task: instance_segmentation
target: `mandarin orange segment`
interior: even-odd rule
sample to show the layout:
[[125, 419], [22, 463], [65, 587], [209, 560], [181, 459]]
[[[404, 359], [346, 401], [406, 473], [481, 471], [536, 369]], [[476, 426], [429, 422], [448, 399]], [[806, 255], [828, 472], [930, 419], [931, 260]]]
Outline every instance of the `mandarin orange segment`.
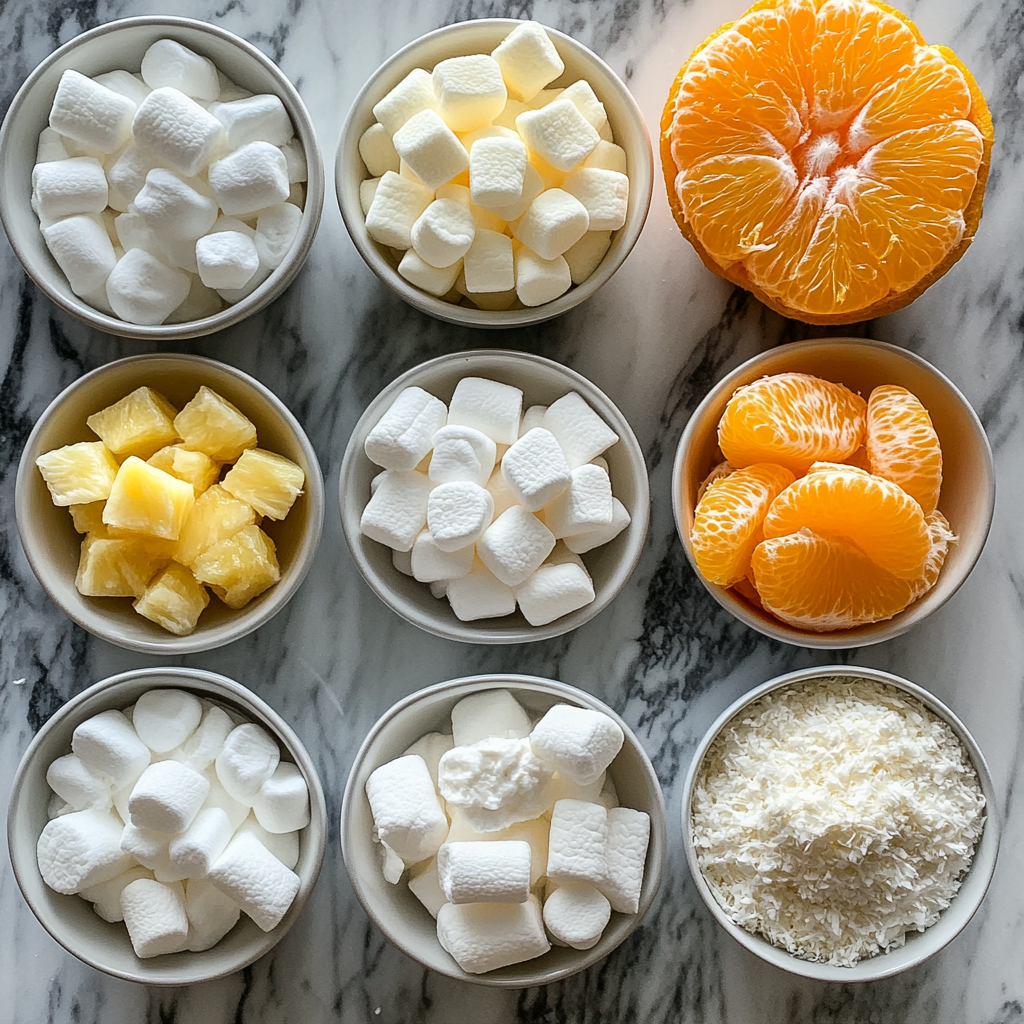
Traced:
[[913, 591], [912, 600], [917, 600], [930, 590], [937, 581], [951, 545], [959, 539], [952, 532], [948, 522], [940, 512], [936, 510], [925, 517], [930, 541], [929, 551], [922, 574], [913, 582]]

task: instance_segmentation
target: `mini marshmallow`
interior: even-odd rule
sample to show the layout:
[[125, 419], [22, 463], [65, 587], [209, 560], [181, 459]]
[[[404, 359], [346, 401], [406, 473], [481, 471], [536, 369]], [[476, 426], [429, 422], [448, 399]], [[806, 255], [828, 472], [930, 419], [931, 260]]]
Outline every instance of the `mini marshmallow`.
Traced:
[[437, 110], [437, 99], [431, 74], [420, 68], [415, 68], [401, 82], [373, 107], [374, 117], [381, 123], [388, 134], [393, 135], [413, 115], [425, 109]]
[[286, 202], [277, 204], [260, 211], [257, 221], [255, 241], [261, 265], [276, 269], [282, 262], [290, 249], [297, 234], [302, 218], [302, 210], [294, 204]]
[[200, 952], [211, 948], [232, 929], [239, 919], [240, 911], [234, 901], [220, 891], [207, 879], [187, 879], [184, 884], [186, 913], [189, 925], [188, 950], [192, 952]]
[[209, 230], [217, 219], [217, 204], [211, 197], [201, 194], [171, 171], [161, 168], [154, 168], [147, 174], [145, 183], [134, 199], [135, 208], [146, 223], [161, 239], [194, 240]]
[[300, 878], [272, 854], [249, 832], [239, 832], [233, 838], [208, 875], [209, 881], [224, 894], [232, 899], [263, 931], [268, 932], [278, 925], [292, 903], [300, 887]]
[[425, 474], [414, 471], [389, 470], [386, 476], [363, 510], [360, 521], [360, 531], [363, 535], [399, 551], [411, 551], [417, 537], [427, 521], [428, 502], [433, 484]]
[[113, 878], [127, 870], [132, 864], [131, 858], [120, 848], [122, 826], [115, 816], [107, 810], [86, 809], [67, 813], [53, 819], [44, 826], [37, 842], [37, 862], [42, 879], [51, 889], [63, 894], [72, 894]]
[[520, 426], [519, 433], [520, 438], [533, 429], [541, 426], [544, 413], [546, 412], [547, 406], [536, 405], [528, 407], [523, 414]]
[[565, 537], [564, 542], [567, 548], [574, 553], [582, 554], [611, 541], [629, 525], [631, 518], [628, 512], [618, 498], [612, 497], [612, 518], [610, 523], [604, 526], [599, 526], [587, 532]]
[[501, 469], [509, 487], [520, 503], [526, 510], [534, 512], [545, 506], [568, 488], [572, 481], [572, 476], [558, 442], [552, 433], [541, 426], [529, 431], [513, 443], [502, 458]]
[[398, 885], [405, 871], [405, 862], [385, 843], [381, 842], [380, 845], [383, 851], [382, 874], [385, 880], [393, 885]]
[[467, 841], [478, 842], [525, 841], [530, 847], [530, 886], [535, 885], [546, 873], [549, 824], [545, 818], [540, 817], [514, 823], [505, 828], [490, 832], [478, 832], [465, 818], [461, 810], [453, 807], [450, 811], [451, 817], [451, 825], [447, 842]]
[[544, 930], [539, 901], [532, 895], [524, 904], [497, 904], [493, 903], [456, 905], [448, 903], [440, 906], [437, 917], [437, 933], [440, 944], [468, 974], [480, 974], [542, 955], [551, 948]]
[[543, 916], [545, 926], [555, 940], [566, 946], [582, 950], [590, 949], [598, 942], [610, 918], [611, 908], [608, 900], [593, 884], [576, 882], [563, 885], [550, 894], [544, 903]]
[[65, 160], [69, 158], [62, 136], [51, 128], [47, 127], [39, 135], [36, 154], [36, 163]]
[[116, 254], [105, 227], [100, 219], [94, 215], [82, 215], [66, 217], [42, 229], [43, 237], [49, 251], [65, 275], [74, 294], [83, 296], [102, 288], [117, 262]]
[[368, 434], [364, 443], [364, 451], [370, 460], [388, 470], [413, 470], [431, 450], [434, 436], [446, 423], [449, 413], [443, 402], [419, 387], [414, 386], [403, 389]]
[[216, 759], [216, 773], [223, 787], [232, 798], [242, 803], [251, 802], [265, 781], [272, 776], [280, 761], [280, 752], [276, 742], [264, 729], [254, 723], [246, 723], [236, 727], [226, 738], [223, 749]]
[[643, 811], [615, 806], [608, 810], [607, 823], [608, 827], [606, 850], [607, 870], [605, 879], [598, 884], [615, 911], [634, 914], [638, 912], [645, 863], [650, 834], [650, 817]]
[[106, 283], [106, 296], [111, 307], [122, 320], [139, 325], [154, 325], [162, 323], [189, 295], [190, 281], [187, 274], [162, 262], [143, 249], [134, 248], [127, 251], [111, 271]]
[[234, 150], [253, 141], [264, 141], [280, 148], [293, 137], [292, 121], [279, 97], [273, 94], [259, 94], [234, 101], [218, 103], [210, 110], [225, 127], [229, 147]]
[[107, 167], [106, 172], [109, 183], [108, 203], [115, 210], [122, 213], [129, 208], [144, 185], [150, 171], [161, 166], [158, 159], [149, 151], [132, 141], [125, 147]]
[[266, 142], [254, 141], [245, 145], [209, 166], [209, 182], [217, 202], [224, 214], [243, 216], [287, 200], [290, 192], [286, 160], [278, 147]]
[[416, 177], [431, 189], [435, 189], [463, 172], [469, 165], [469, 158], [463, 145], [438, 113], [430, 109], [425, 109], [410, 117], [393, 135], [393, 144], [401, 160], [405, 161]]
[[473, 201], [486, 209], [500, 209], [516, 202], [522, 197], [527, 160], [527, 152], [525, 144], [517, 138], [491, 137], [477, 140], [472, 145], [469, 156], [469, 168], [470, 188]]
[[432, 267], [447, 268], [457, 263], [468, 251], [474, 239], [476, 230], [472, 215], [468, 207], [454, 199], [435, 199], [415, 222], [411, 230], [411, 241], [417, 255]]
[[491, 54], [499, 65], [510, 96], [520, 101], [530, 101], [546, 86], [564, 72], [564, 63], [542, 25], [532, 21], [525, 21], [516, 27]]
[[518, 504], [518, 498], [508, 485], [499, 465], [492, 473], [486, 485], [486, 489], [490, 492], [494, 501], [494, 518], [497, 518], [513, 505]]
[[392, 563], [395, 568], [404, 575], [412, 577], [414, 575], [412, 567], [412, 555], [411, 551], [403, 552], [392, 550]]
[[184, 890], [180, 883], [165, 884], [148, 878], [140, 878], [128, 884], [122, 891], [120, 899], [123, 918], [136, 955], [141, 959], [183, 950], [188, 942], [189, 925], [184, 902]]
[[516, 128], [530, 150], [557, 170], [565, 172], [572, 170], [590, 154], [600, 140], [600, 136], [573, 101], [560, 97], [540, 109], [525, 111], [516, 118]]
[[151, 757], [150, 750], [139, 738], [132, 725], [120, 711], [109, 710], [92, 717], [81, 723], [74, 731], [71, 745], [74, 752], [88, 771], [107, 782], [116, 790], [136, 780], [150, 763]]
[[155, 88], [139, 106], [132, 124], [132, 132], [136, 142], [186, 178], [193, 177], [209, 164], [212, 157], [224, 139], [224, 128], [217, 119], [192, 99], [174, 88]]
[[472, 427], [459, 425], [446, 425], [438, 430], [433, 439], [434, 445], [428, 470], [429, 478], [438, 483], [468, 480], [483, 486], [487, 483], [494, 468], [496, 453], [496, 443], [484, 433]]
[[123, 922], [123, 912], [121, 908], [120, 897], [123, 890], [130, 883], [140, 878], [152, 878], [152, 873], [149, 869], [137, 865], [109, 880], [81, 890], [78, 895], [92, 903], [94, 911], [104, 920], [112, 923]]
[[261, 265], [246, 285], [241, 288], [235, 289], [220, 288], [216, 290], [217, 294], [226, 302], [233, 304], [239, 302], [258, 288], [269, 277], [272, 272], [271, 268]]
[[58, 758], [49, 765], [46, 774], [47, 782], [54, 793], [69, 805], [71, 810], [82, 810], [89, 807], [104, 809], [109, 808], [112, 795], [110, 784], [93, 774], [82, 762], [77, 754], [71, 753]]
[[453, 904], [490, 903], [525, 903], [530, 896], [530, 845], [525, 841], [506, 840], [487, 842], [446, 842], [439, 848], [436, 859], [439, 883], [448, 901]]
[[237, 829], [238, 834], [245, 832], [249, 833], [253, 836], [274, 856], [287, 868], [294, 869], [299, 857], [299, 832], [275, 833], [270, 833], [259, 824], [254, 815], [250, 814]]
[[235, 289], [244, 287], [255, 275], [260, 266], [260, 256], [255, 242], [244, 233], [232, 231], [220, 231], [200, 237], [195, 244], [197, 268], [201, 282], [210, 289]]
[[608, 810], [600, 804], [568, 799], [556, 801], [552, 810], [549, 843], [547, 874], [553, 883], [562, 884], [576, 881], [589, 882], [596, 885], [602, 883], [607, 876], [606, 844], [608, 829], [607, 824]]
[[455, 551], [474, 543], [480, 538], [491, 524], [494, 508], [492, 495], [483, 487], [470, 481], [458, 480], [439, 484], [430, 492], [427, 500], [426, 521], [433, 541], [441, 551]]
[[107, 206], [108, 188], [103, 168], [98, 160], [88, 157], [74, 157], [65, 160], [48, 162], [34, 165], [32, 173], [32, 201], [35, 211], [45, 225], [64, 217], [79, 214], [100, 213]]
[[524, 244], [514, 250], [516, 285], [516, 294], [525, 307], [534, 307], [553, 300], [566, 292], [572, 284], [569, 266], [561, 255], [549, 260], [543, 259]]
[[134, 75], [124, 70], [115, 70], [100, 75], [94, 76], [92, 80], [97, 84], [101, 85], [129, 99], [137, 106], [152, 91], [151, 87]]
[[167, 851], [172, 835], [167, 833], [138, 828], [132, 824], [129, 816], [122, 832], [120, 840], [120, 849], [148, 869], [155, 869], [167, 860]]
[[520, 739], [529, 736], [532, 726], [529, 718], [522, 706], [507, 689], [486, 689], [461, 699], [452, 709], [453, 745], [458, 746], [469, 746], [481, 740], [493, 738]]
[[536, 755], [553, 765], [558, 772], [580, 785], [586, 785], [599, 779], [615, 758], [622, 746], [624, 737], [621, 727], [608, 715], [592, 710], [563, 705], [553, 706], [537, 724], [530, 736], [531, 747]]
[[507, 292], [514, 289], [515, 281], [514, 262], [511, 239], [498, 231], [488, 229], [477, 224], [474, 240], [464, 259], [465, 286], [471, 297], [479, 293]]
[[49, 126], [64, 136], [105, 153], [114, 152], [128, 141], [136, 106], [132, 100], [90, 79], [76, 71], [68, 69], [62, 74], [49, 115]]
[[518, 239], [545, 260], [552, 260], [566, 251], [586, 234], [589, 226], [589, 216], [585, 207], [576, 197], [559, 188], [550, 188], [540, 194], [531, 204], [517, 224], [515, 230]]
[[507, 206], [496, 208], [490, 212], [501, 220], [509, 223], [517, 220], [523, 215], [533, 202], [544, 190], [546, 186], [544, 180], [532, 164], [527, 163], [524, 173], [522, 192], [518, 199]]
[[461, 260], [445, 268], [436, 268], [422, 259], [414, 249], [408, 249], [403, 253], [397, 269], [400, 275], [412, 284], [435, 296], [444, 296], [452, 289], [461, 269]]
[[423, 736], [404, 751], [402, 755], [417, 754], [423, 758], [435, 787], [437, 783], [438, 766], [441, 756], [454, 746], [454, 739], [452, 734], [445, 734], [433, 732]]
[[[171, 755], [197, 771], [205, 771], [213, 762], [222, 749], [225, 740], [234, 727], [232, 720], [222, 709], [216, 706], [210, 706], [203, 713], [199, 725], [180, 745], [180, 749]], [[162, 694], [169, 691], [158, 690], [153, 692]]]
[[607, 472], [598, 466], [588, 463], [573, 470], [570, 485], [543, 508], [545, 523], [556, 539], [586, 533], [611, 523], [613, 512], [611, 484]]
[[550, 405], [543, 419], [543, 426], [554, 434], [563, 450], [570, 468], [574, 469], [591, 461], [618, 441], [618, 437], [577, 392], [570, 392]]
[[215, 314], [223, 308], [223, 303], [216, 292], [208, 288], [196, 277], [191, 277], [189, 294], [166, 318], [165, 323], [182, 323], [206, 318]]
[[473, 146], [478, 140], [487, 139], [507, 139], [522, 142], [514, 128], [508, 128], [491, 124], [477, 130], [460, 134], [459, 138], [467, 152], [471, 152]]
[[589, 217], [589, 230], [616, 230], [625, 224], [628, 203], [629, 181], [626, 175], [617, 171], [585, 166], [576, 169], [566, 176], [562, 188], [577, 198], [586, 209]]
[[448, 820], [438, 800], [432, 779], [423, 758], [416, 754], [409, 754], [395, 759], [375, 769], [366, 781], [366, 792], [379, 840], [386, 842], [407, 863], [415, 863], [436, 853], [448, 833]]
[[425, 907], [432, 917], [436, 918], [441, 907], [447, 903], [445, 896], [440, 887], [436, 858], [430, 858], [411, 873], [407, 883], [410, 891]]
[[[501, 112], [493, 119], [492, 126], [497, 127], [503, 127], [515, 131], [515, 120], [518, 115], [526, 110], [531, 109], [526, 103], [515, 99], [510, 96]], [[505, 85], [509, 86], [507, 80]]]
[[500, 66], [492, 56], [479, 54], [449, 58], [435, 65], [432, 76], [439, 112], [454, 132], [469, 132], [488, 125], [504, 108], [507, 98], [507, 93]]
[[572, 283], [579, 284], [588, 279], [601, 263], [611, 244], [611, 233], [607, 231], [592, 231], [588, 230], [580, 240], [562, 254], [569, 268]]
[[121, 247], [126, 253], [132, 249], [143, 249], [150, 254], [162, 260], [167, 259], [164, 247], [153, 231], [145, 222], [133, 205], [129, 204], [127, 210], [114, 218], [114, 230]]
[[587, 158], [583, 161], [581, 168], [598, 168], [627, 174], [627, 160], [624, 148], [602, 139]]
[[595, 802], [601, 803], [610, 810], [619, 806], [619, 802], [616, 788], [611, 778], [610, 774], [606, 774], [603, 787], [599, 796]]
[[447, 419], [449, 425], [469, 426], [481, 431], [499, 444], [511, 444], [517, 440], [522, 407], [522, 391], [509, 385], [479, 377], [464, 377], [457, 384], [450, 403]]
[[420, 582], [449, 581], [465, 577], [471, 571], [474, 559], [474, 551], [472, 543], [454, 551], [443, 551], [437, 544], [428, 530], [424, 530], [417, 536], [410, 554], [410, 563], [411, 575]]
[[234, 832], [227, 814], [219, 807], [206, 807], [198, 812], [194, 820], [184, 832], [170, 840], [167, 851], [170, 865], [189, 878], [201, 878], [208, 875], [214, 863], [226, 848]]
[[366, 215], [366, 228], [369, 235], [380, 244], [408, 250], [412, 244], [411, 234], [413, 226], [433, 200], [433, 191], [425, 185], [411, 180], [388, 170], [379, 180], [372, 202]]
[[209, 101], [216, 100], [220, 93], [220, 84], [216, 67], [211, 60], [196, 53], [175, 40], [164, 38], [156, 41], [146, 50], [141, 63], [141, 75], [146, 84], [152, 89], [164, 87], [175, 89], [194, 99]]
[[[607, 806], [601, 797], [607, 778], [607, 774], [603, 773], [595, 780], [584, 785], [577, 783], [556, 770], [549, 783], [545, 794], [550, 808], [560, 799], [570, 799], [603, 804]], [[545, 855], [547, 847], [547, 838], [545, 834]]]
[[542, 565], [521, 585], [515, 588], [515, 595], [521, 611], [529, 623], [534, 626], [544, 625], [591, 603], [596, 599], [592, 581], [585, 569], [571, 563], [556, 565]]
[[[154, 688], [141, 695], [134, 706], [132, 723], [139, 736], [151, 750], [157, 753], [165, 753], [185, 743], [197, 728], [203, 717], [203, 707], [201, 702], [194, 694], [171, 688]], [[193, 765], [190, 766], [200, 771], [203, 766]]]
[[359, 187], [360, 205], [365, 219], [372, 204], [380, 178], [370, 178], [361, 182]]
[[588, 81], [580, 79], [567, 87], [560, 93], [559, 99], [572, 101], [590, 124], [601, 134], [608, 122], [606, 110], [594, 92]]
[[519, 586], [541, 565], [554, 546], [555, 538], [538, 518], [517, 504], [508, 509], [489, 526], [477, 543], [477, 552], [484, 565], [503, 583], [511, 587]]
[[281, 761], [271, 777], [265, 781], [253, 799], [253, 811], [259, 823], [269, 832], [276, 834], [296, 831], [308, 825], [310, 820], [310, 805], [308, 789], [303, 775], [294, 763]]
[[136, 827], [156, 831], [178, 833], [187, 829], [201, 808], [209, 793], [210, 785], [205, 776], [174, 759], [153, 763], [142, 773], [129, 798], [128, 805], [131, 821]]
[[479, 619], [501, 617], [514, 613], [516, 605], [514, 594], [511, 588], [499, 580], [480, 563], [466, 577], [450, 580], [442, 593], [434, 596], [446, 596], [455, 615], [461, 621], [474, 621]]
[[370, 176], [378, 178], [388, 171], [399, 172], [400, 159], [392, 141], [391, 134], [379, 123], [375, 123], [363, 133], [358, 142], [358, 149]]
[[[281, 147], [282, 151], [285, 156], [288, 169], [289, 182], [294, 186], [298, 183], [307, 182], [308, 168], [303, 145], [298, 139], [292, 139]], [[301, 206], [301, 202], [295, 202], [290, 192], [289, 201]]]

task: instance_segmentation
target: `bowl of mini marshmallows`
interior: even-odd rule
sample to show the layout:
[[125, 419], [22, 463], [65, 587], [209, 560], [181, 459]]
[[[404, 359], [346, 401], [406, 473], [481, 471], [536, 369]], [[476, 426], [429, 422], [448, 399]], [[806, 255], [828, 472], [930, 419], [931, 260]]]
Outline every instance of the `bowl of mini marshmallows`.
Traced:
[[946, 946], [965, 928], [986, 895], [998, 854], [1000, 825], [994, 787], [984, 757], [970, 733], [948, 707], [922, 687], [887, 672], [855, 666], [830, 665], [791, 672], [756, 687], [723, 712], [698, 744], [684, 787], [682, 822], [684, 849], [695, 886], [714, 918], [733, 939], [768, 963], [815, 981], [843, 983], [879, 980], [918, 965]]
[[414, 307], [449, 322], [481, 327], [517, 326], [551, 319], [588, 298], [615, 273], [639, 237], [649, 206], [653, 181], [651, 146], [643, 116], [624, 83], [598, 56], [571, 37], [531, 21], [484, 19], [447, 26], [417, 39], [389, 59], [371, 77], [354, 102], [341, 137], [335, 169], [338, 200], [345, 223], [362, 258], [380, 279]]
[[51, 936], [80, 960], [113, 976], [150, 985], [185, 986], [236, 972], [269, 951], [294, 924], [318, 877], [325, 845], [326, 807], [314, 765], [299, 738], [276, 712], [241, 684], [201, 669], [139, 669], [100, 681], [71, 699], [47, 721], [30, 744], [16, 772], [8, 811], [8, 842], [15, 876], [26, 902]]
[[191, 19], [149, 16], [115, 21], [77, 36], [40, 63], [15, 96], [0, 132], [0, 216], [15, 253], [34, 282], [63, 309], [99, 330], [141, 340], [170, 341], [207, 334], [237, 323], [281, 294], [298, 273], [312, 244], [322, 209], [324, 179], [319, 149], [311, 119], [299, 95], [280, 69], [254, 46], [224, 29]]
[[663, 796], [648, 756], [623, 720], [599, 700], [567, 684], [529, 676], [487, 675], [447, 681], [410, 695], [384, 714], [363, 742], [349, 775], [341, 815], [342, 852], [355, 892], [371, 918], [402, 951], [424, 965], [449, 977], [496, 987], [521, 988], [558, 981], [607, 957], [641, 922], [657, 894], [666, 845]]

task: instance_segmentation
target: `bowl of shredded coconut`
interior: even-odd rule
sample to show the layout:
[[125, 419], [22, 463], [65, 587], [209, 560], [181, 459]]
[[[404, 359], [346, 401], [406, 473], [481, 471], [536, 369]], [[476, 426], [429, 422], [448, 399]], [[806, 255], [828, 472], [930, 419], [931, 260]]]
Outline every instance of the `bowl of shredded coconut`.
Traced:
[[992, 781], [982, 753], [962, 723], [944, 704], [920, 686], [886, 672], [858, 667], [826, 666], [789, 673], [759, 686], [728, 708], [708, 731], [695, 753], [684, 789], [682, 828], [688, 865], [702, 899], [725, 930], [750, 951], [785, 970], [817, 980], [847, 982], [878, 980], [919, 964], [943, 948], [966, 926], [985, 896], [994, 869], [999, 843], [999, 818]]

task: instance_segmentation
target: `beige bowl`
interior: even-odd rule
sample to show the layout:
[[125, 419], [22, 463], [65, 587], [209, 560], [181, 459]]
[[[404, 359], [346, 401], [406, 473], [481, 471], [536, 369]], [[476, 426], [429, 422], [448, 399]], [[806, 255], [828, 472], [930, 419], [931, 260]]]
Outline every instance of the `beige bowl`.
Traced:
[[605, 106], [616, 144], [625, 149], [630, 188], [626, 222], [613, 236], [612, 243], [601, 264], [585, 282], [573, 287], [557, 299], [537, 307], [499, 311], [486, 311], [447, 302], [411, 285], [397, 273], [397, 262], [387, 248], [379, 245], [367, 233], [359, 195], [359, 183], [369, 176], [358, 150], [359, 137], [376, 121], [371, 109], [415, 67], [431, 70], [440, 61], [451, 57], [491, 52], [520, 22], [514, 19], [496, 18], [457, 23], [433, 31], [405, 46], [373, 73], [353, 103], [341, 135], [335, 166], [335, 185], [342, 217], [357, 249], [371, 270], [389, 287], [412, 306], [444, 321], [475, 327], [500, 328], [539, 323], [558, 316], [593, 295], [619, 268], [637, 241], [649, 209], [653, 184], [653, 159], [649, 134], [641, 111], [625, 84], [603, 60], [576, 40], [550, 27], [545, 26], [565, 65], [565, 73], [548, 88], [564, 86], [582, 78], [587, 80]]
[[[969, 575], [986, 542], [994, 508], [995, 478], [990, 446], [982, 425], [968, 401], [949, 379], [920, 357], [895, 346], [865, 339], [837, 338], [787, 344], [752, 357], [715, 385], [690, 417], [676, 451], [673, 479], [673, 506], [677, 528], [687, 556], [698, 577], [718, 603], [753, 629], [782, 642], [817, 648], [850, 648], [882, 642], [906, 632], [947, 602]], [[929, 412], [942, 446], [943, 478], [939, 507], [959, 539], [951, 548], [936, 585], [925, 596], [889, 620], [845, 630], [817, 633], [792, 627], [752, 604], [734, 590], [707, 583], [697, 570], [689, 538], [700, 484], [722, 458], [717, 441], [717, 426], [733, 391], [762, 377], [785, 372], [802, 372], [839, 382], [866, 397], [874, 387], [886, 384], [902, 385], [918, 397]]]
[[[74, 956], [109, 975], [148, 985], [177, 986], [193, 984], [233, 973], [253, 962], [274, 947], [295, 923], [319, 875], [325, 847], [327, 816], [322, 789], [312, 760], [296, 734], [272, 708], [244, 686], [226, 677], [197, 669], [159, 668], [128, 671], [101, 681], [72, 698], [43, 725], [24, 754], [14, 778], [7, 818], [9, 852], [17, 882], [29, 907], [49, 934]], [[58, 757], [70, 752], [73, 731], [82, 721], [104, 711], [129, 707], [147, 690], [164, 687], [185, 689], [266, 728], [278, 741], [283, 758], [298, 766], [309, 789], [311, 821], [301, 832], [299, 859], [294, 869], [300, 878], [300, 889], [280, 924], [270, 932], [263, 932], [244, 914], [229, 934], [211, 949], [200, 953], [184, 952], [143, 959], [136, 958], [124, 923], [107, 923], [79, 896], [57, 894], [44, 883], [37, 867], [36, 844], [47, 821], [47, 805], [52, 794], [46, 781], [47, 767]]]
[[[320, 220], [324, 194], [324, 170], [313, 123], [299, 94], [283, 72], [257, 48], [227, 30], [195, 19], [161, 16], [145, 16], [117, 20], [80, 34], [45, 58], [31, 73], [14, 98], [0, 130], [0, 216], [12, 247], [27, 273], [47, 296], [71, 315], [102, 331], [139, 340], [174, 341], [208, 334], [238, 323], [282, 294], [296, 276], [310, 250]], [[305, 150], [308, 172], [304, 210], [296, 238], [281, 265], [247, 297], [210, 317], [185, 323], [150, 326], [133, 325], [94, 308], [76, 296], [45, 245], [36, 216], [29, 205], [32, 172], [39, 133], [45, 127], [62, 72], [72, 68], [90, 77], [116, 69], [138, 72], [145, 49], [160, 38], [172, 38], [213, 61], [236, 84], [255, 93], [275, 93], [290, 115], [297, 138]]]
[[[19, 465], [15, 496], [15, 511], [20, 538], [31, 568], [52, 599], [72, 620], [95, 635], [119, 646], [145, 653], [176, 655], [216, 648], [247, 635], [274, 616], [290, 600], [310, 568], [320, 536], [323, 517], [323, 482], [316, 454], [300, 425], [281, 400], [255, 379], [231, 366], [198, 356], [169, 354], [135, 356], [107, 364], [78, 379], [53, 400], [38, 420], [29, 437]], [[34, 461], [39, 455], [67, 444], [98, 439], [86, 425], [86, 418], [145, 384], [161, 391], [180, 409], [204, 383], [239, 408], [256, 425], [259, 445], [293, 460], [305, 471], [305, 489], [286, 518], [277, 524], [267, 520], [261, 527], [275, 540], [282, 579], [242, 609], [233, 611], [213, 596], [192, 634], [179, 638], [134, 612], [130, 599], [82, 597], [74, 587], [82, 536], [75, 532], [68, 509], [55, 506]]]
[[[399, 949], [424, 966], [455, 979], [499, 988], [520, 988], [551, 983], [583, 970], [607, 956], [639, 925], [652, 904], [659, 888], [667, 845], [664, 803], [659, 783], [646, 752], [626, 723], [605, 704], [583, 691], [563, 683], [531, 676], [510, 674], [473, 676], [447, 681], [413, 693], [393, 706], [380, 718], [361, 745], [348, 777], [341, 811], [341, 841], [343, 857], [354, 889], [367, 914]], [[451, 709], [457, 702], [475, 692], [507, 688], [533, 718], [539, 718], [554, 704], [565, 703], [605, 713], [617, 722], [625, 735], [624, 745], [608, 770], [622, 806], [647, 812], [652, 824], [638, 915], [613, 914], [598, 944], [586, 951], [556, 946], [539, 958], [478, 975], [465, 973], [437, 941], [435, 920], [402, 882], [395, 886], [383, 880], [381, 848], [372, 841], [373, 818], [364, 789], [369, 775], [379, 766], [401, 755], [412, 743], [430, 731], [451, 732]]]
[[[647, 471], [643, 453], [625, 417], [604, 393], [577, 372], [540, 356], [507, 350], [475, 350], [441, 356], [411, 369], [387, 386], [369, 405], [353, 429], [344, 455], [339, 482], [339, 496], [343, 529], [357, 567], [375, 594], [406, 620], [433, 634], [462, 642], [490, 644], [520, 643], [554, 637], [575, 629], [602, 611], [623, 587], [637, 565], [646, 536], [650, 501]], [[532, 627], [519, 611], [502, 618], [462, 622], [455, 615], [446, 599], [433, 598], [429, 586], [399, 572], [393, 565], [391, 549], [360, 534], [360, 516], [370, 496], [370, 480], [382, 470], [364, 454], [365, 437], [402, 390], [415, 384], [449, 404], [458, 381], [467, 376], [485, 377], [520, 388], [524, 393], [524, 409], [533, 404], [547, 405], [571, 391], [577, 391], [621, 439], [602, 456], [607, 460], [614, 493], [632, 517], [629, 526], [614, 540], [581, 556], [594, 581], [595, 601], [544, 626]]]
[[[720, 926], [742, 946], [770, 964], [797, 975], [818, 981], [843, 983], [879, 980], [900, 973], [925, 961], [947, 945], [965, 928], [984, 899], [994, 871], [1000, 841], [1000, 818], [994, 785], [982, 752], [966, 728], [950, 709], [924, 688], [888, 672], [853, 666], [827, 665], [788, 673], [759, 685], [728, 707], [707, 731], [694, 753], [684, 786], [682, 808], [682, 830], [684, 850], [690, 872], [700, 896]], [[765, 694], [829, 675], [864, 678], [902, 690], [947, 723], [959, 739], [973, 764], [986, 802], [986, 822], [971, 865], [955, 898], [934, 924], [923, 932], [909, 932], [903, 947], [861, 961], [849, 968], [801, 959], [738, 926], [721, 908], [701, 871], [694, 846], [691, 819], [692, 798], [701, 761], [717, 736], [742, 712]]]

